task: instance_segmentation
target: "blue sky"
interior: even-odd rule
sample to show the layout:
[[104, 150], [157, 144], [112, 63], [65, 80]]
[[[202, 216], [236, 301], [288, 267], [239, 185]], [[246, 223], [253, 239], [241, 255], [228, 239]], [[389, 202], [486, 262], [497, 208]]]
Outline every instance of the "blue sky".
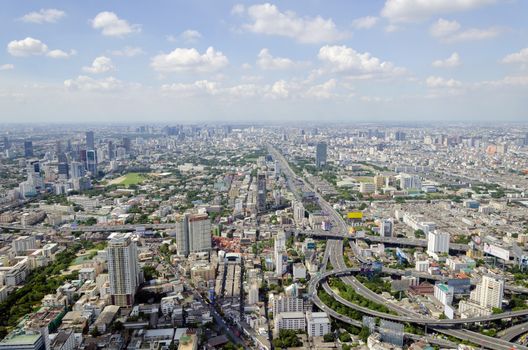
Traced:
[[164, 122], [243, 121], [255, 122], [298, 121], [528, 121], [528, 2], [519, 0], [448, 0], [296, 1], [265, 2], [215, 1], [5, 1], [0, 4], [0, 122], [63, 122], [74, 121], [97, 122], [160, 121]]

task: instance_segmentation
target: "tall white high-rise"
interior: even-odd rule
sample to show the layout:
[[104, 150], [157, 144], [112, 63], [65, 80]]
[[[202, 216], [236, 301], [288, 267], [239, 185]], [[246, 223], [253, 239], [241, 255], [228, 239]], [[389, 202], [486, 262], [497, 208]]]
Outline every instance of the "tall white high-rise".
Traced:
[[483, 307], [492, 308], [502, 308], [502, 302], [504, 294], [504, 280], [494, 276], [486, 275], [482, 277], [482, 280], [470, 294], [470, 299], [478, 304]]
[[444, 253], [448, 253], [449, 249], [450, 234], [445, 232], [440, 232], [436, 230], [433, 232], [428, 232], [428, 241], [427, 252], [436, 254], [437, 253], [443, 254]]
[[189, 256], [189, 253], [208, 251], [212, 248], [211, 235], [211, 224], [207, 214], [192, 214], [186, 213], [185, 215], [181, 216], [177, 222], [176, 229], [176, 242], [179, 255]]
[[286, 239], [284, 231], [279, 231], [275, 239], [274, 246], [274, 253], [276, 272], [276, 277], [282, 277], [285, 271], [286, 267], [284, 263], [284, 255], [285, 257], [284, 251], [286, 247]]
[[297, 224], [301, 224], [305, 216], [305, 209], [301, 201], [292, 201], [293, 216], [295, 221]]
[[140, 270], [138, 264], [138, 256], [136, 243], [132, 241], [130, 233], [114, 233], [110, 238], [107, 249], [108, 270], [109, 272], [110, 292], [112, 300], [112, 304], [119, 306], [126, 307], [133, 306], [135, 294], [140, 281], [139, 276]]

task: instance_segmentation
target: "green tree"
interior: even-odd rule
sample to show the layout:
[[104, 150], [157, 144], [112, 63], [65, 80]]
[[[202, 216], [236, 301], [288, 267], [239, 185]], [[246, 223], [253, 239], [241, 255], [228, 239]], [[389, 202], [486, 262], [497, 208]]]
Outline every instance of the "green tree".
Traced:
[[323, 336], [324, 343], [325, 342], [333, 342], [335, 341], [335, 337], [333, 333], [328, 333]]
[[361, 330], [358, 336], [362, 341], [366, 342], [370, 334], [370, 332], [369, 328], [364, 326]]

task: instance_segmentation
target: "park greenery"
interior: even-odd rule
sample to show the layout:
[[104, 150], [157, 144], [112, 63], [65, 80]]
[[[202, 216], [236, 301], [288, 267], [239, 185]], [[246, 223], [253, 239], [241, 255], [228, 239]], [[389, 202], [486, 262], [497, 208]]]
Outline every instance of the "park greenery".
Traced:
[[74, 279], [78, 276], [75, 274], [66, 275], [62, 274], [69, 266], [76, 257], [78, 252], [82, 249], [92, 249], [96, 246], [93, 242], [87, 241], [81, 241], [70, 246], [63, 251], [57, 254], [54, 261], [46, 267], [35, 269], [28, 277], [24, 286], [16, 290], [8, 296], [6, 300], [0, 304], [0, 338], [5, 337], [11, 328], [17, 325], [21, 318], [37, 310], [43, 297], [47, 294], [54, 293], [58, 287], [62, 285], [65, 281]]
[[301, 333], [298, 332], [300, 331], [290, 330], [280, 330], [279, 335], [279, 337], [273, 340], [273, 344], [276, 348], [283, 349], [281, 348], [299, 347], [303, 345], [302, 341], [296, 336]]
[[345, 283], [340, 279], [336, 278], [329, 279], [329, 284], [333, 289], [337, 289], [341, 297], [351, 302], [360, 306], [365, 307], [377, 311], [387, 313], [391, 313], [391, 311], [384, 305], [376, 303], [362, 296], [356, 292], [352, 286]]

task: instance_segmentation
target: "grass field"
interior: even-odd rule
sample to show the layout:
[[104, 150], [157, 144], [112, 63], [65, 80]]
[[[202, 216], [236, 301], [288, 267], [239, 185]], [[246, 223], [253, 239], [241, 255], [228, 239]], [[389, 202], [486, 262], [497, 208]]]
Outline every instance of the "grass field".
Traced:
[[139, 184], [143, 182], [146, 178], [147, 177], [145, 174], [139, 173], [129, 173], [127, 174], [122, 176], [118, 178], [114, 179], [109, 182], [109, 185], [122, 185], [127, 186]]
[[120, 184], [127, 186], [139, 184], [145, 180], [146, 178], [147, 177], [143, 174], [139, 173], [129, 173], [124, 176], [125, 177], [123, 181]]

